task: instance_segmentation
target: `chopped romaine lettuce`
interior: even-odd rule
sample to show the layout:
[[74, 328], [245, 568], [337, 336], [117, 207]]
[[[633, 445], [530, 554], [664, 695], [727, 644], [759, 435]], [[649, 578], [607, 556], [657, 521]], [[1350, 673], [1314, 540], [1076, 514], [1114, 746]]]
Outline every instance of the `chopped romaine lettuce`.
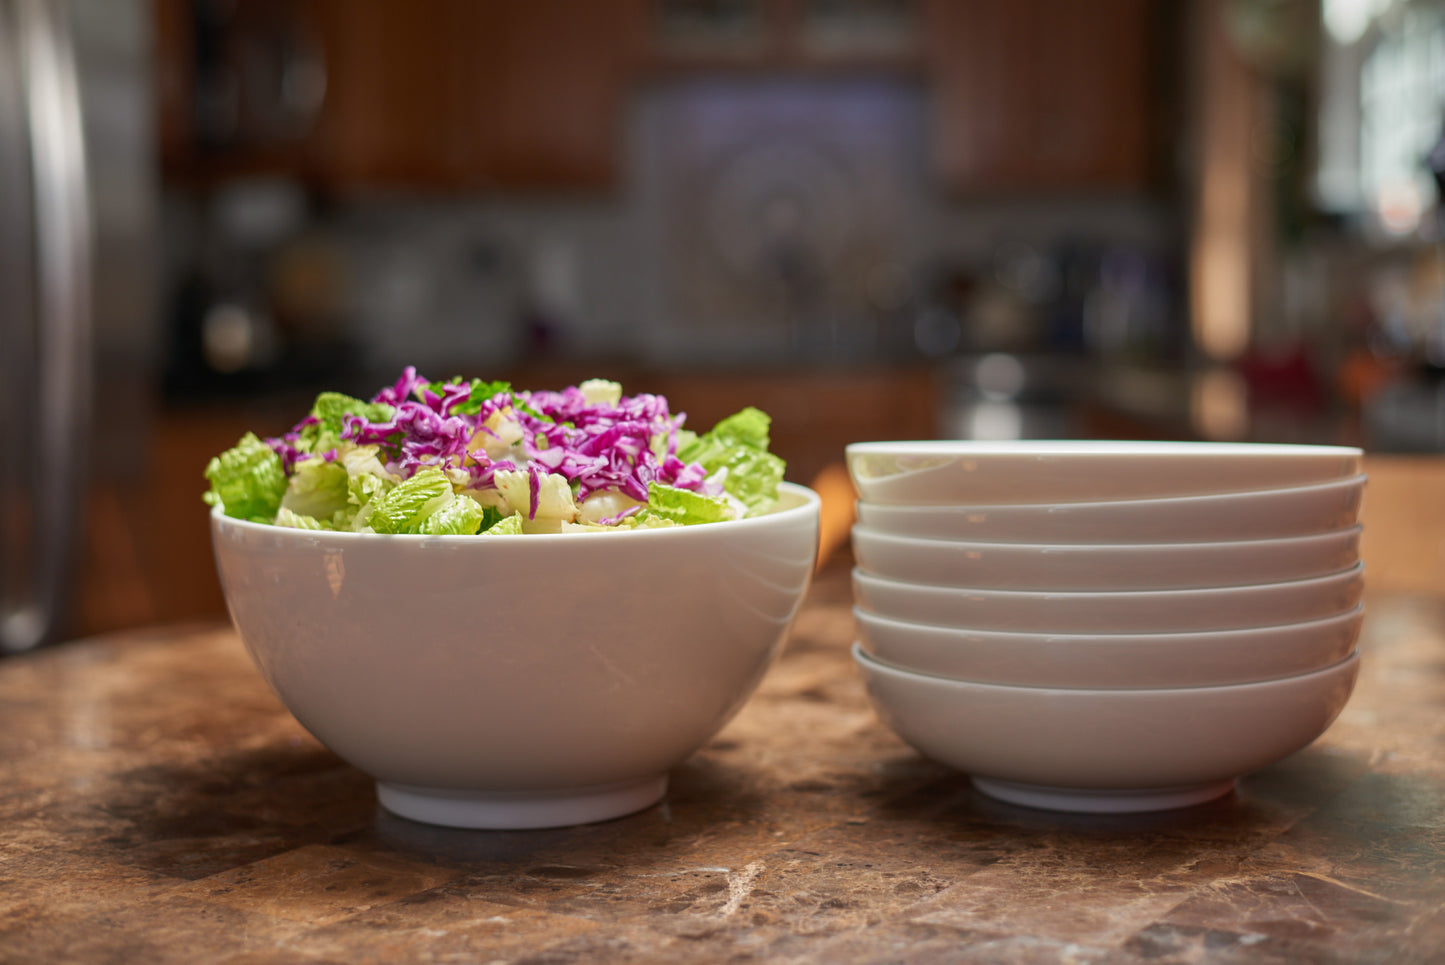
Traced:
[[296, 449], [305, 454], [322, 455], [337, 447], [341, 440], [345, 415], [356, 415], [371, 423], [383, 423], [389, 420], [395, 411], [393, 407], [384, 403], [370, 403], [336, 392], [322, 392], [316, 399], [310, 414], [297, 431]]
[[349, 476], [345, 465], [338, 461], [328, 461], [320, 456], [312, 456], [296, 463], [287, 489], [281, 501], [281, 507], [296, 514], [327, 520], [347, 508]]
[[418, 532], [428, 535], [471, 535], [477, 533], [483, 518], [483, 508], [472, 499], [462, 496], [456, 496], [439, 506], [432, 514], [420, 523]]
[[211, 460], [204, 474], [210, 482], [210, 491], [203, 496], [208, 504], [221, 506], [226, 516], [268, 522], [273, 521], [288, 485], [280, 456], [269, 446], [252, 433], [247, 433], [238, 441], [237, 445]]
[[274, 524], [278, 526], [311, 530], [324, 530], [332, 528], [312, 516], [295, 512], [283, 505], [278, 511], [275, 518]]
[[348, 478], [347, 507], [338, 513], [336, 521], [338, 527], [355, 530], [370, 529], [370, 518], [377, 501], [389, 491], [391, 484], [383, 478], [367, 473], [358, 473]]
[[684, 525], [718, 522], [733, 517], [732, 509], [725, 498], [705, 494], [654, 482], [649, 484], [646, 514]]
[[701, 463], [710, 478], [720, 481], [724, 490], [745, 505], [748, 515], [757, 515], [771, 508], [776, 499], [777, 486], [782, 480], [785, 469], [783, 461], [768, 451], [770, 418], [758, 409], [749, 407], [717, 424], [712, 431], [695, 439], [679, 450], [678, 455], [683, 461]]
[[455, 499], [451, 483], [440, 469], [431, 467], [419, 471], [409, 479], [398, 484], [375, 501], [367, 523], [375, 532], [397, 534], [421, 532], [421, 526], [430, 516], [447, 503]]
[[521, 535], [523, 531], [523, 523], [521, 514], [514, 514], [503, 518], [483, 531], [483, 535]]

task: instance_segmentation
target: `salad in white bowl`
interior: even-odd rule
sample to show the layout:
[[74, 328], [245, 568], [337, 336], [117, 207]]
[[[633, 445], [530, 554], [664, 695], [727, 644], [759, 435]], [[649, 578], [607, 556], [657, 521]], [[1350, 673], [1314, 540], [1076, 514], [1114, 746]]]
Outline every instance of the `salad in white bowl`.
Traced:
[[210, 523], [218, 577], [238, 635], [277, 697], [320, 742], [375, 779], [381, 806], [406, 818], [454, 827], [549, 827], [603, 820], [648, 807], [664, 795], [669, 771], [712, 738], [751, 694], [781, 647], [816, 565], [821, 500], [811, 489], [780, 481], [784, 464], [767, 450], [769, 419], [747, 409], [698, 437], [655, 395], [624, 397], [615, 382], [589, 382], [557, 392], [523, 392], [484, 382], [429, 382], [411, 371], [368, 401], [327, 393], [293, 430], [275, 439], [246, 438], [210, 463]]
[[784, 471], [784, 461], [768, 451], [770, 417], [748, 407], [701, 436], [682, 427], [686, 416], [670, 413], [665, 397], [654, 395], [623, 396], [619, 383], [597, 379], [558, 391], [516, 391], [506, 382], [427, 380], [409, 366], [397, 381], [367, 401], [332, 392], [321, 393], [308, 416], [280, 438], [262, 439], [250, 433], [208, 464], [206, 501], [231, 517], [292, 528], [390, 534], [455, 535], [585, 532], [712, 523], [762, 514], [773, 508]]

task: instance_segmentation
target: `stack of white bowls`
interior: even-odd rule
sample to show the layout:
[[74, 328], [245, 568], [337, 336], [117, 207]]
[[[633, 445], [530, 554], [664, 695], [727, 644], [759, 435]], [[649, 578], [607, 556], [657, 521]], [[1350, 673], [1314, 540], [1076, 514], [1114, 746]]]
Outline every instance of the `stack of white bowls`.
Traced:
[[846, 459], [860, 498], [852, 534], [857, 641], [853, 651], [879, 715], [919, 752], [968, 772], [978, 791], [1034, 808], [1102, 812], [1157, 810], [1203, 802], [1231, 791], [1238, 777], [1287, 757], [1321, 735], [1345, 705], [1356, 680], [1363, 583], [1357, 515], [1364, 484], [1359, 449], [1328, 446], [1137, 442], [881, 442], [850, 445]]

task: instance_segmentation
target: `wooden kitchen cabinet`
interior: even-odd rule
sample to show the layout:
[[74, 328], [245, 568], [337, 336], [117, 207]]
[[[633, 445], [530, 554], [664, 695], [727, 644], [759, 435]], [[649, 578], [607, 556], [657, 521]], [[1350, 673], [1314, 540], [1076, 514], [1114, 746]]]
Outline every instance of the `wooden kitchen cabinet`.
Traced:
[[599, 3], [593, 0], [530, 0], [526, 3], [489, 0], [462, 4], [457, 73], [460, 85], [451, 119], [458, 127], [460, 157], [467, 181], [523, 189], [607, 189], [620, 181], [623, 153], [624, 111], [637, 53], [642, 7], [633, 1]]
[[531, 0], [523, 5], [500, 0], [418, 0], [405, 4], [368, 0], [319, 0], [330, 63], [330, 101], [320, 130], [325, 174], [343, 186], [395, 183], [458, 188], [594, 190], [611, 188], [619, 178], [624, 98], [630, 78], [635, 4], [601, 4], [580, 0]]
[[663, 8], [647, 0], [254, 0], [232, 5], [182, 0], [157, 0], [158, 89], [162, 156], [172, 180], [208, 182], [239, 174], [284, 174], [332, 188], [417, 187], [431, 190], [606, 191], [621, 181], [626, 103], [635, 84], [683, 73], [901, 71], [924, 79], [930, 96], [930, 152], [939, 182], [952, 194], [1145, 189], [1153, 180], [1161, 99], [1158, 78], [1167, 74], [1168, 5], [1161, 0], [919, 0], [899, 6], [900, 46], [877, 51], [857, 46], [831, 52], [808, 39], [833, 35], [808, 26], [832, 4], [771, 0], [757, 5], [762, 40], [733, 52], [683, 54], [667, 43]]
[[[157, 7], [162, 151], [168, 175], [177, 180], [203, 182], [240, 174], [285, 174], [342, 190], [377, 187], [602, 190], [617, 183], [621, 163], [624, 102], [644, 8], [634, 1], [599, 4], [584, 0], [408, 0], [298, 0], [294, 3], [254, 0], [207, 19], [187, 0], [160, 0]], [[245, 119], [280, 111], [274, 101], [295, 98], [294, 83], [319, 65], [324, 92], [313, 114], [299, 118], [289, 129], [258, 128]], [[225, 126], [225, 137], [207, 136], [207, 124]]]
[[1134, 190], [1148, 187], [1153, 175], [1153, 130], [1158, 97], [1153, 66], [1161, 34], [1161, 5], [1153, 0], [1010, 0], [930, 0], [926, 8], [928, 73], [932, 82], [932, 165], [947, 190], [960, 194], [1049, 190]]
[[344, 188], [403, 185], [446, 185], [464, 175], [459, 136], [453, 121], [464, 86], [460, 73], [460, 5], [449, 0], [418, 0], [405, 4], [372, 0], [315, 0], [327, 65], [327, 99], [315, 135], [314, 175], [329, 186]]

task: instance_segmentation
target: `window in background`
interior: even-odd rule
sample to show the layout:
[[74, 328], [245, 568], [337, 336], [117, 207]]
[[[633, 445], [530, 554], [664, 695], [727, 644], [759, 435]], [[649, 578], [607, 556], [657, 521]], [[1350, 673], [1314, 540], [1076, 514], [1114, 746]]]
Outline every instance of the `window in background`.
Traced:
[[1324, 0], [1325, 47], [1321, 80], [1320, 161], [1315, 187], [1320, 204], [1327, 209], [1360, 216], [1367, 233], [1381, 240], [1399, 239], [1422, 231], [1433, 235], [1434, 225], [1424, 216], [1437, 205], [1437, 190], [1424, 160], [1445, 129], [1445, 3], [1430, 0]]

